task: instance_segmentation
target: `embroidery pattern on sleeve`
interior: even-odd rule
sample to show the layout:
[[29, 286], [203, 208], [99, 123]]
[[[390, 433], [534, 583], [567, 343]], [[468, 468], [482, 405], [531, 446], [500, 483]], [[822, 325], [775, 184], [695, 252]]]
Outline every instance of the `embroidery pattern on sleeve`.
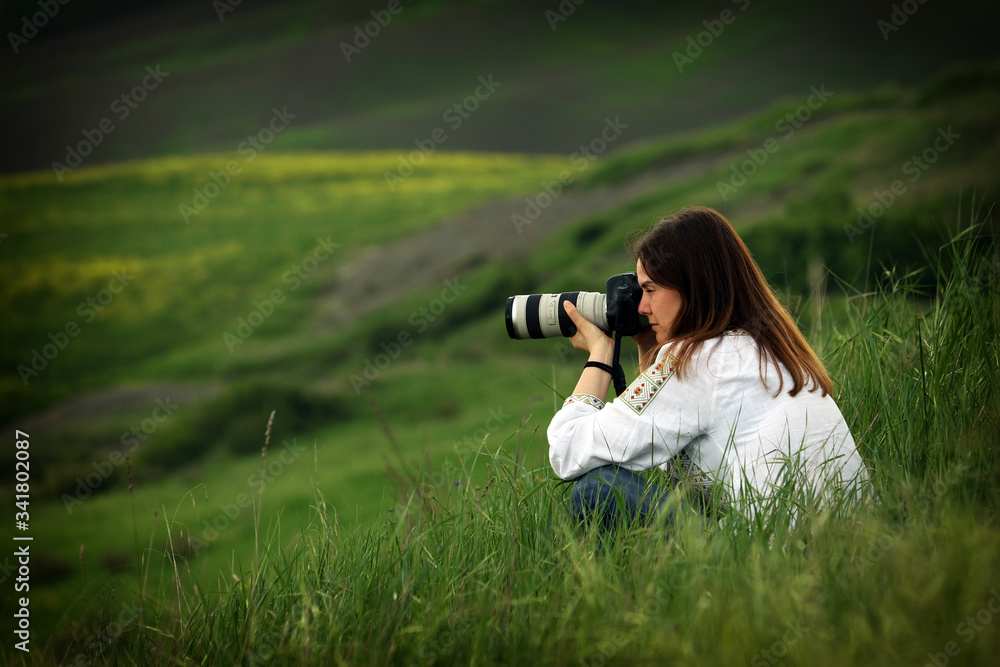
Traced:
[[[705, 498], [710, 497], [715, 483], [713, 476], [705, 473], [692, 459], [689, 451], [686, 447], [672, 459], [664, 469], [669, 473], [675, 474], [680, 480], [689, 484]], [[729, 502], [727, 494], [721, 493], [717, 499], [719, 508], [724, 508]]]
[[577, 393], [570, 396], [565, 400], [563, 406], [565, 406], [577, 402], [587, 404], [599, 409], [603, 409], [605, 403], [597, 397], [589, 394]]
[[699, 466], [692, 459], [686, 447], [671, 460], [673, 471], [677, 474], [679, 478], [695, 486], [704, 491], [710, 491], [713, 485], [711, 477], [703, 472]]
[[628, 388], [621, 398], [636, 414], [642, 414], [660, 388], [675, 374], [675, 359], [667, 354], [652, 370], [642, 373]]

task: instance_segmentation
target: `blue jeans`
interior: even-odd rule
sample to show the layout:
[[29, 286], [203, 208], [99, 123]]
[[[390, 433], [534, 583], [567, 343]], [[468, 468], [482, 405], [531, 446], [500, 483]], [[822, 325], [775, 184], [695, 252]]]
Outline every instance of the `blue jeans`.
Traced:
[[[658, 485], [645, 479], [637, 473], [614, 465], [607, 465], [587, 472], [575, 481], [571, 494], [571, 511], [582, 526], [597, 521], [604, 532], [609, 532], [620, 526], [631, 526], [636, 523], [647, 524], [667, 498], [669, 494]], [[673, 478], [671, 489], [679, 483], [679, 479]]]

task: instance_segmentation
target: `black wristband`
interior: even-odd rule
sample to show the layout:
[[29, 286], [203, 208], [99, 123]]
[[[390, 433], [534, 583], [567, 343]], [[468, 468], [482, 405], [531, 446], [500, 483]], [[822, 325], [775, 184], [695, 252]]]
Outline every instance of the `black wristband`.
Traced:
[[609, 365], [601, 362], [595, 361], [589, 361], [585, 363], [585, 368], [592, 367], [598, 368], [605, 371], [613, 376], [614, 374], [614, 369]]

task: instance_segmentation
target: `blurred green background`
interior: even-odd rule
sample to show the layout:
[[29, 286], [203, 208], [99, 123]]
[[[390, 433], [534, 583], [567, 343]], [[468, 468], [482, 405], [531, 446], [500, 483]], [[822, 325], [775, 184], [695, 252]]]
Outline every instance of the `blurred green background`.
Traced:
[[[244, 2], [68, 3], [42, 22], [39, 2], [6, 2], [1, 16], [10, 47], [2, 63], [4, 149], [0, 155], [0, 423], [31, 434], [31, 532], [34, 536], [33, 600], [44, 632], [55, 633], [88, 604], [80, 589], [136, 571], [134, 542], [162, 547], [164, 518], [196, 545], [185, 553], [190, 570], [207, 586], [246, 559], [255, 532], [250, 512], [236, 500], [252, 489], [269, 414], [275, 410], [263, 521], [306, 522], [316, 488], [330, 500], [344, 526], [378, 522], [393, 505], [396, 493], [384, 474], [390, 428], [404, 446], [403, 457], [438, 464], [459, 449], [539, 431], [504, 443], [540, 466], [546, 462], [544, 431], [557, 397], [573, 385], [581, 360], [564, 341], [508, 341], [501, 318], [507, 295], [602, 287], [607, 275], [632, 268], [622, 240], [663, 214], [689, 204], [713, 205], [730, 218], [805, 331], [837, 325], [814, 316], [824, 299], [835, 309], [846, 293], [920, 266], [964, 208], [987, 220], [1000, 174], [1000, 69], [994, 5], [985, 2], [895, 3], [718, 2], [714, 3], [588, 2]], [[0, 481], [2, 506], [13, 507], [13, 472]], [[86, 154], [68, 174], [52, 167], [73, 151]], [[4, 614], [11, 603], [8, 569], [2, 569]]]

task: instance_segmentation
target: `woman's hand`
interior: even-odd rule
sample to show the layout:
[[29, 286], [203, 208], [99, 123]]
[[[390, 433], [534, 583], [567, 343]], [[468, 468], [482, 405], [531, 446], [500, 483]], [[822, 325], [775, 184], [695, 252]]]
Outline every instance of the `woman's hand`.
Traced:
[[582, 316], [571, 302], [567, 300], [563, 302], [564, 309], [578, 330], [569, 340], [575, 349], [591, 352], [591, 360], [600, 361], [604, 363], [609, 363], [613, 355], [614, 345], [614, 340], [598, 327]]
[[656, 336], [656, 332], [648, 325], [631, 337], [637, 344], [640, 355], [643, 355], [655, 347], [658, 343]]
[[[570, 338], [573, 348], [590, 352], [589, 361], [596, 361], [610, 365], [614, 355], [614, 340], [594, 324], [582, 316], [569, 300], [563, 302], [564, 309], [573, 322], [577, 329], [576, 334]], [[589, 367], [584, 369], [573, 393], [578, 394], [588, 394], [602, 399], [606, 398], [612, 379], [611, 374], [599, 368]]]

